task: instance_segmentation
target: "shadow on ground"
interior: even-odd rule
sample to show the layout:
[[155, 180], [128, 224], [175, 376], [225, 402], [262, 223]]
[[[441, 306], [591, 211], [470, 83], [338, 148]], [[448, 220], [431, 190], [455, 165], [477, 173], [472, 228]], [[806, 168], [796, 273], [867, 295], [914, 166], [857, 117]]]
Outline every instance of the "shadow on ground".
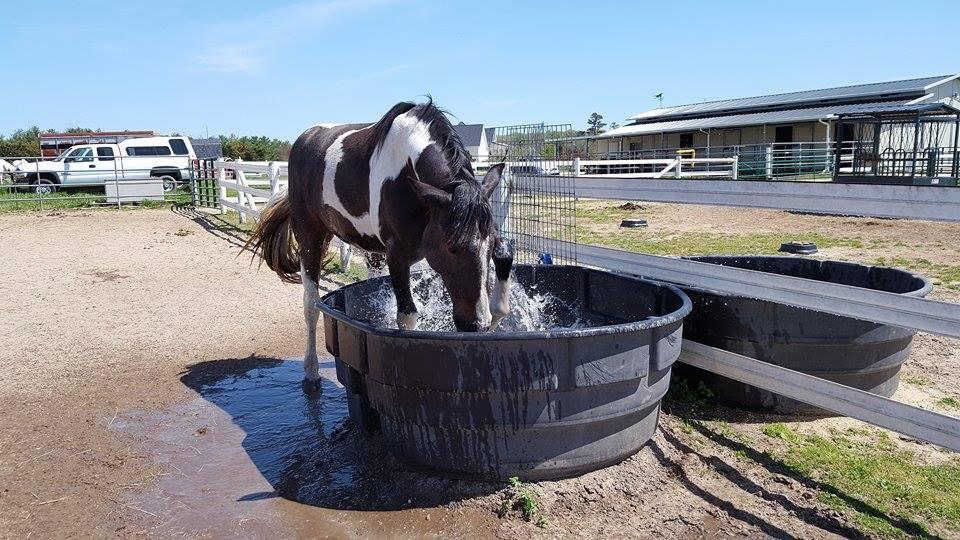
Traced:
[[199, 225], [207, 232], [233, 245], [241, 248], [245, 246], [249, 236], [248, 232], [225, 219], [220, 214], [201, 211], [192, 205], [184, 203], [171, 205], [171, 211], [179, 215], [187, 218], [193, 221]]
[[[846, 505], [865, 516], [885, 522], [891, 527], [910, 537], [936, 539], [940, 537], [927, 532], [921, 524], [906, 517], [891, 515], [879, 508], [829, 483], [814, 479], [790, 467], [786, 462], [770, 453], [752, 447], [712, 428], [705, 421], [712, 420], [744, 424], [814, 418], [818, 415], [792, 416], [728, 408], [720, 405], [704, 408], [665, 400], [664, 411], [683, 418], [689, 427], [712, 442], [756, 463], [768, 473], [794, 482], [811, 492], [827, 494], [843, 501]], [[823, 515], [816, 508], [794, 502], [787, 497], [771, 491], [751, 479], [735, 466], [714, 455], [710, 455], [690, 446], [663, 428], [664, 441], [686, 455], [693, 455], [706, 466], [743, 490], [773, 502], [810, 525], [847, 538], [867, 538], [868, 535], [836, 518]], [[666, 458], [662, 450], [653, 445], [653, 452], [664, 466], [674, 468], [679, 478], [691, 493], [726, 511], [732, 516], [757, 526], [767, 534], [776, 537], [790, 537], [785, 532], [753, 515], [738, 509], [699, 488], [673, 463]]]
[[362, 434], [347, 419], [347, 407], [344, 389], [333, 381], [333, 361], [321, 362], [322, 389], [308, 395], [302, 388], [303, 364], [299, 361], [257, 357], [208, 361], [190, 366], [180, 379], [184, 384], [227, 413], [244, 434], [242, 448], [261, 474], [273, 488], [272, 492], [247, 493], [238, 500], [246, 501], [280, 497], [310, 505], [343, 510], [393, 510], [442, 506], [463, 499], [489, 494], [501, 488], [499, 484], [445, 479], [417, 472], [400, 463], [387, 452], [379, 438]]

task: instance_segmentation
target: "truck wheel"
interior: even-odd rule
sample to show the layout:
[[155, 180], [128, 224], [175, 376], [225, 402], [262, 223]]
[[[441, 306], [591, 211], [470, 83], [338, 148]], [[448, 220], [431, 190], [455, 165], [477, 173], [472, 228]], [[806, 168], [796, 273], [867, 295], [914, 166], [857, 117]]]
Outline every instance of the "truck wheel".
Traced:
[[38, 195], [49, 195], [55, 193], [57, 189], [55, 183], [48, 179], [44, 178], [41, 178], [30, 183], [34, 187], [32, 188], [34, 192]]
[[177, 188], [177, 183], [176, 179], [172, 176], [168, 175], [163, 175], [158, 178], [163, 182], [163, 190], [166, 192], [171, 192]]

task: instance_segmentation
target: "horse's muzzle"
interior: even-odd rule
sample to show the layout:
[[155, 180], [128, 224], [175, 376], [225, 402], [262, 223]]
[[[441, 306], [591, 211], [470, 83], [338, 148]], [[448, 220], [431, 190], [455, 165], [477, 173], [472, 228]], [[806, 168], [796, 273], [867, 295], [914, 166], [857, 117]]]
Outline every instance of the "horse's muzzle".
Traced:
[[455, 320], [455, 325], [458, 331], [463, 332], [479, 332], [483, 329], [480, 323], [476, 322], [463, 323], [459, 321]]

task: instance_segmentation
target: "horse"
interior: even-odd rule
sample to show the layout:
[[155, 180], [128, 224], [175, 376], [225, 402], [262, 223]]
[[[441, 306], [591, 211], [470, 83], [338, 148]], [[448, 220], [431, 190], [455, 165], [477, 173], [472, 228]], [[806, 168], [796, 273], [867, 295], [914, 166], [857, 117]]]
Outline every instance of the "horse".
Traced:
[[[319, 290], [318, 279], [332, 236], [350, 245], [384, 257], [397, 304], [397, 327], [401, 330], [417, 330], [418, 314], [411, 290], [410, 267], [424, 258], [440, 277], [452, 301], [454, 325], [461, 333], [491, 330], [509, 313], [509, 276], [513, 261], [512, 245], [501, 238], [492, 215], [490, 198], [503, 176], [504, 163], [493, 165], [481, 180], [476, 178], [468, 153], [445, 113], [430, 100], [426, 103], [400, 102], [373, 124], [317, 125], [305, 131], [292, 146], [288, 163], [288, 189], [267, 203], [247, 245], [285, 282], [304, 284], [303, 305], [306, 325], [305, 382], [316, 384], [319, 378], [316, 338]], [[493, 261], [495, 278], [491, 292], [488, 286], [489, 260]]]

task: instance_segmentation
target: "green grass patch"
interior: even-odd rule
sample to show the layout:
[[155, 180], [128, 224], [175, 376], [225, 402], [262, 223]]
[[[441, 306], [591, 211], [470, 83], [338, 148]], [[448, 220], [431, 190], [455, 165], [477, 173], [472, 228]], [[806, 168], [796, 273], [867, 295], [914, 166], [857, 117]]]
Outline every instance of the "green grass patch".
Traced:
[[945, 397], [940, 399], [935, 403], [939, 406], [946, 408], [956, 409], [960, 409], [960, 402], [957, 398], [950, 396], [952, 397]]
[[783, 422], [763, 426], [762, 432], [767, 436], [778, 441], [779, 448], [770, 454], [794, 474], [814, 479], [821, 484], [819, 499], [850, 519], [870, 535], [888, 538], [898, 538], [915, 536], [926, 537], [960, 532], [960, 459], [955, 458], [948, 462], [932, 465], [922, 464], [914, 453], [898, 448], [884, 432], [860, 430], [844, 433], [834, 433], [828, 437], [798, 434]]
[[873, 264], [879, 266], [897, 267], [920, 273], [932, 278], [935, 284], [955, 290], [960, 290], [960, 265], [950, 265], [935, 263], [924, 258], [919, 258], [915, 259], [900, 257], [880, 257], [871, 262]]
[[926, 386], [930, 384], [929, 381], [920, 377], [910, 376], [903, 379], [903, 381], [909, 384], [917, 386]]
[[354, 262], [345, 270], [341, 267], [340, 260], [338, 255], [333, 255], [328, 261], [325, 267], [324, 273], [333, 274], [339, 277], [344, 281], [351, 283], [367, 279], [368, 273], [366, 265]]
[[536, 494], [525, 487], [518, 477], [512, 477], [508, 479], [508, 488], [498, 509], [497, 513], [500, 518], [504, 518], [513, 515], [517, 515], [526, 521], [532, 523], [541, 528], [548, 528], [548, 523], [544, 516], [540, 513], [539, 503]]
[[853, 238], [828, 236], [816, 233], [802, 234], [778, 233], [730, 234], [694, 232], [665, 235], [648, 231], [623, 229], [613, 234], [595, 231], [578, 224], [578, 242], [606, 246], [631, 251], [660, 255], [682, 256], [704, 254], [777, 254], [782, 243], [799, 240], [816, 243], [821, 250], [835, 247], [862, 248], [863, 244], [860, 240]]
[[696, 413], [716, 403], [716, 397], [713, 391], [701, 380], [695, 385], [692, 385], [688, 379], [674, 374], [671, 381], [666, 398], [670, 403], [670, 405], [679, 406], [687, 412]]

